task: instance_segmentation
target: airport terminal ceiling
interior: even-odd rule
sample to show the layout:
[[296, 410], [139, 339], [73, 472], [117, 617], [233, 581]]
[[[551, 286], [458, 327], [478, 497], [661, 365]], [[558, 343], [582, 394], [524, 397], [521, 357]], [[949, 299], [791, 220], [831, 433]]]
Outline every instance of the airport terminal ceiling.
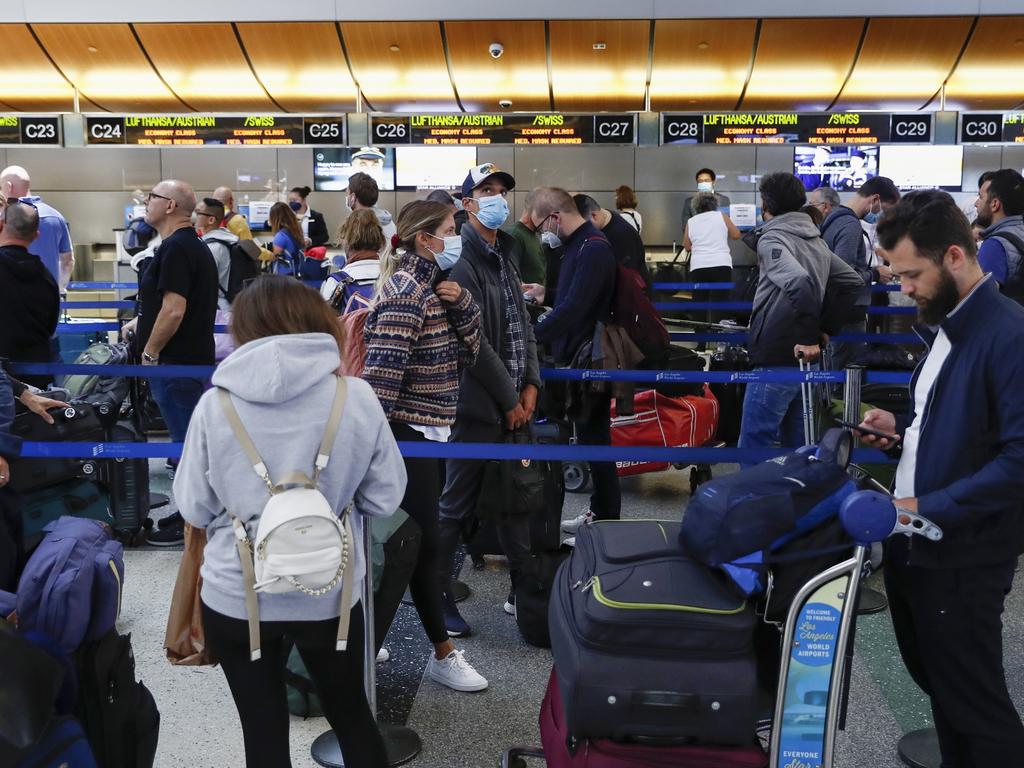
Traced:
[[[365, 11], [342, 14], [340, 1], [309, 2], [288, 21], [267, 21], [256, 12], [265, 3], [248, 3], [239, 20], [190, 21], [187, 14], [154, 16], [152, 8], [134, 14], [140, 21], [110, 21], [109, 2], [89, 3], [94, 23], [83, 23], [73, 5], [60, 0], [42, 11], [13, 1], [0, 12], [0, 48], [17, 67], [0, 79], [0, 112], [73, 112], [76, 88], [81, 112], [144, 113], [203, 112], [273, 113], [412, 112], [518, 112], [848, 110], [914, 111], [939, 109], [944, 86], [946, 110], [1010, 110], [1024, 106], [1024, 15], [986, 15], [986, 8], [1007, 11], [1006, 3], [928, 2], [928, 12], [956, 15], [917, 17], [916, 3], [900, 5], [905, 16], [888, 16], [874, 0], [857, 8], [871, 16], [781, 17], [777, 14], [726, 18], [669, 18], [671, 8], [693, 11], [694, 3], [645, 2], [633, 6], [649, 12], [647, 18], [594, 18], [606, 10], [603, 2], [585, 4], [591, 18], [565, 19], [566, 9], [585, 5], [566, 2], [545, 19], [521, 17], [537, 3], [512, 10], [487, 2], [473, 6], [474, 15], [494, 7], [495, 19], [452, 18], [456, 5], [430, 19], [414, 18], [405, 2], [375, 4], [396, 11], [387, 18], [367, 19]], [[728, 3], [730, 16], [751, 3]]]

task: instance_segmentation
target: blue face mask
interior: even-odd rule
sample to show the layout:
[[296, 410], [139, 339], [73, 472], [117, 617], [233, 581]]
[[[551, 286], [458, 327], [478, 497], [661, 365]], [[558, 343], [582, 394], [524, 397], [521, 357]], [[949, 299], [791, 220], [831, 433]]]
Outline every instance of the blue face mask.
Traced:
[[300, 211], [302, 207], [302, 203], [299, 201], [289, 201], [289, 207], [296, 213]]
[[462, 249], [462, 239], [460, 235], [455, 235], [442, 238], [432, 234], [430, 235], [436, 239], [442, 240], [444, 244], [444, 249], [440, 252], [429, 251], [434, 255], [436, 264], [441, 271], [447, 271], [453, 268], [460, 258]]
[[864, 221], [868, 223], [873, 225], [877, 223], [881, 215], [881, 209], [877, 212], [870, 210], [864, 215]]
[[479, 212], [474, 214], [483, 226], [491, 230], [496, 230], [504, 224], [509, 215], [509, 207], [505, 198], [499, 194], [475, 199], [479, 206]]

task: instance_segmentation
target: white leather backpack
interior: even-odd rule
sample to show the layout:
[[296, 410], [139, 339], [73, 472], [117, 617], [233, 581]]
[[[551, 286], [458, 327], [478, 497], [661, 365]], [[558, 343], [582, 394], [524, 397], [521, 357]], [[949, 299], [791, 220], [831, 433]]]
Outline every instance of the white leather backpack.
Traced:
[[344, 573], [354, 557], [354, 545], [350, 519], [352, 503], [338, 516], [317, 486], [319, 475], [328, 463], [343, 413], [347, 388], [345, 379], [339, 376], [331, 412], [314, 464], [312, 477], [297, 471], [287, 473], [276, 483], [272, 481], [261, 457], [240, 419], [227, 390], [219, 388], [218, 395], [229, 424], [257, 474], [267, 485], [270, 497], [258, 518], [255, 539], [251, 539], [243, 523], [230, 512], [245, 581], [251, 657], [253, 661], [260, 659], [259, 605], [256, 592], [275, 593], [299, 592], [312, 596], [327, 596], [341, 581], [340, 610], [336, 649], [346, 650], [353, 583]]

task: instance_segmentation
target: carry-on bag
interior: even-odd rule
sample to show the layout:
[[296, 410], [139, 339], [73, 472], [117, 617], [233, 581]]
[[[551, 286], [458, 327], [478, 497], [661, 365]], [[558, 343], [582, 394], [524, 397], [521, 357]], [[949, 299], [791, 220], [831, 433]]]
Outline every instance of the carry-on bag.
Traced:
[[[742, 383], [711, 383], [709, 388], [718, 401], [720, 411], [717, 438], [731, 445], [737, 444], [739, 438], [742, 419], [742, 411], [746, 385]], [[743, 347], [733, 345], [721, 347], [712, 354], [709, 366], [710, 371], [749, 371], [751, 367], [748, 351]]]
[[[112, 519], [111, 525], [120, 536], [128, 538], [141, 532], [149, 516], [150, 502], [150, 485], [149, 462], [144, 458], [118, 458], [101, 462], [99, 478], [106, 485], [109, 494]], [[146, 438], [126, 421], [112, 427], [106, 440], [122, 443], [146, 442]]]
[[[652, 389], [636, 393], [632, 415], [618, 416], [613, 402], [612, 408], [611, 435], [612, 446], [699, 447], [713, 439], [717, 431], [719, 411], [718, 402], [704, 384], [703, 396], [667, 397]], [[618, 461], [616, 465], [619, 477], [664, 470], [670, 467], [670, 462]]]
[[769, 759], [760, 748], [753, 744], [732, 747], [726, 746], [691, 744], [662, 745], [606, 740], [577, 740], [568, 733], [557, 676], [553, 669], [550, 677], [539, 717], [540, 732], [547, 768], [766, 768]]
[[15, 768], [97, 768], [97, 763], [81, 725], [73, 716], [54, 717], [43, 737], [15, 763]]
[[683, 555], [678, 546], [679, 524], [665, 520], [600, 521], [580, 529], [573, 554], [558, 572], [552, 594], [549, 617], [554, 662], [558, 672], [569, 734], [579, 738], [683, 738], [718, 744], [746, 744], [753, 738], [758, 712], [755, 659], [753, 649], [754, 611], [750, 604], [732, 589], [724, 575]]
[[22, 496], [21, 514], [23, 525], [23, 534], [26, 542], [31, 542], [34, 538], [42, 535], [44, 528], [63, 516], [96, 520], [108, 524], [112, 522], [109, 497], [104, 487], [94, 480], [79, 479], [60, 483]]
[[[47, 411], [55, 421], [50, 425], [36, 413], [26, 412], [17, 415], [11, 424], [11, 433], [23, 441], [40, 442], [101, 442], [105, 436], [103, 418], [108, 415], [99, 410], [111, 411], [111, 405], [94, 406], [83, 402], [75, 402]], [[97, 469], [96, 461], [66, 458], [13, 458], [11, 462], [12, 467], [10, 487], [22, 495], [73, 479], [94, 477]]]
[[551, 648], [551, 642], [549, 628], [549, 607], [552, 590], [558, 568], [571, 552], [567, 546], [555, 551], [533, 553], [530, 558], [523, 563], [517, 575], [515, 586], [515, 619], [521, 635], [526, 642], [537, 647]]
[[75, 365], [97, 365], [95, 374], [74, 374], [66, 377], [62, 386], [68, 391], [70, 400], [80, 400], [95, 404], [107, 403], [118, 411], [129, 394], [130, 384], [128, 378], [121, 376], [104, 376], [102, 367], [106, 365], [123, 365], [131, 363], [128, 341], [112, 344], [105, 342], [96, 342], [90, 346], [75, 359]]

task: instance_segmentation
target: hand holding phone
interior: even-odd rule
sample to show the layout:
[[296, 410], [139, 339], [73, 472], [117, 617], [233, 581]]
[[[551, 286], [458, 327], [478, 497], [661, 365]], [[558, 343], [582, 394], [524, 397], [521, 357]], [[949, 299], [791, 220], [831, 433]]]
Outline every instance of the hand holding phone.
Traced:
[[899, 439], [899, 435], [885, 433], [871, 428], [845, 421], [838, 421], [840, 425], [846, 428], [859, 433], [894, 442]]

